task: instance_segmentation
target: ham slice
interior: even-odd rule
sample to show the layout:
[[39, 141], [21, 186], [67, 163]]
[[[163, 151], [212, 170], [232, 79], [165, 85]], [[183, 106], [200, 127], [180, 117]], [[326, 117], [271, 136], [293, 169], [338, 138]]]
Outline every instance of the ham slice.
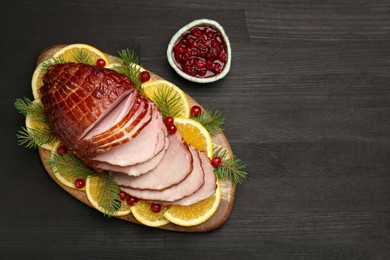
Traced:
[[104, 153], [102, 153], [93, 158], [94, 161], [103, 162], [113, 165], [122, 166], [129, 166], [145, 162], [152, 158], [164, 149], [167, 132], [160, 113], [157, 113], [157, 110], [154, 106], [154, 112], [153, 117], [150, 123], [132, 140], [116, 147]]
[[214, 168], [211, 164], [211, 163], [209, 159], [204, 153], [200, 152], [198, 152], [199, 156], [201, 160], [202, 166], [204, 173], [204, 178], [205, 182], [203, 186], [198, 190], [190, 195], [178, 200], [169, 203], [165, 203], [165, 204], [174, 205], [179, 205], [186, 206], [194, 204], [203, 200], [207, 198], [212, 195], [215, 191], [217, 187], [216, 182], [216, 176], [214, 172]]
[[134, 189], [155, 190], [164, 190], [182, 181], [191, 173], [193, 164], [193, 159], [188, 145], [183, 141], [178, 133], [168, 136], [170, 144], [164, 156], [156, 168], [148, 172], [137, 177], [129, 176], [119, 173], [112, 173], [113, 176], [118, 185]]
[[157, 190], [144, 190], [128, 188], [122, 186], [121, 190], [130, 195], [138, 198], [150, 201], [159, 201], [170, 202], [175, 201], [192, 194], [201, 188], [204, 184], [204, 173], [201, 164], [198, 152], [193, 148], [189, 148], [193, 158], [193, 166], [191, 174], [181, 182], [167, 189], [161, 191]]

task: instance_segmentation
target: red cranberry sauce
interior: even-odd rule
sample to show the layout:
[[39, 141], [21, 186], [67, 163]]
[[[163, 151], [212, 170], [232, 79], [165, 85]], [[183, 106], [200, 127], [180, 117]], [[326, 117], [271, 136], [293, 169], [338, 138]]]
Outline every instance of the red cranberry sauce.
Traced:
[[222, 35], [216, 28], [209, 26], [195, 26], [183, 34], [176, 43], [172, 51], [176, 65], [184, 72], [192, 76], [203, 78], [211, 77], [221, 73], [227, 61], [227, 47]]

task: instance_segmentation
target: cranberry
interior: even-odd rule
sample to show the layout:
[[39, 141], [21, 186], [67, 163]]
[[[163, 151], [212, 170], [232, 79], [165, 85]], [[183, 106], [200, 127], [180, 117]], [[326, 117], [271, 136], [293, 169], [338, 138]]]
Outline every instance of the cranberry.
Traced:
[[192, 106], [190, 110], [191, 115], [195, 117], [199, 116], [199, 115], [201, 112], [201, 107], [194, 105], [196, 106]]
[[215, 28], [211, 26], [203, 25], [205, 26], [195, 26], [183, 34], [178, 40], [176, 44], [173, 48], [172, 53], [178, 67], [190, 76], [201, 77], [210, 77], [221, 73], [228, 59], [227, 54], [227, 47], [225, 42], [222, 37], [221, 33]]
[[165, 116], [164, 123], [167, 127], [171, 125], [174, 125], [174, 118], [170, 116], [167, 116], [166, 118]]
[[129, 196], [128, 196], [126, 200], [128, 205], [133, 206], [139, 201], [139, 199], [135, 197]]
[[220, 157], [214, 157], [211, 162], [211, 163], [214, 167], [218, 167], [221, 163], [222, 161]]
[[119, 196], [121, 200], [125, 200], [127, 198], [127, 194], [125, 192], [121, 191], [119, 192]]
[[155, 213], [159, 213], [161, 210], [161, 205], [156, 203], [152, 203], [151, 206], [151, 211]]
[[174, 125], [168, 125], [167, 128], [168, 133], [171, 134], [175, 134], [177, 130], [176, 126]]
[[57, 153], [62, 156], [63, 155], [67, 153], [68, 153], [68, 151], [67, 147], [63, 146], [61, 146], [57, 148]]
[[79, 189], [83, 188], [84, 186], [85, 188], [85, 179], [79, 178], [80, 179], [76, 179], [74, 183], [75, 187]]
[[103, 59], [98, 59], [96, 62], [96, 66], [103, 67], [105, 67], [106, 63]]
[[141, 72], [141, 77], [140, 79], [142, 83], [150, 80], [150, 73], [148, 71], [145, 71]]

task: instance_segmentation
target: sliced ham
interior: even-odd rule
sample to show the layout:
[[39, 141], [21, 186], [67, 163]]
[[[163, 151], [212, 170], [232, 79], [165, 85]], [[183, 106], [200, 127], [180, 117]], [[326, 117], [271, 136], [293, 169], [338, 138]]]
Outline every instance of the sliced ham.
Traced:
[[170, 144], [164, 156], [156, 168], [148, 172], [137, 177], [129, 176], [119, 173], [114, 173], [113, 176], [118, 185], [134, 189], [155, 190], [164, 190], [182, 181], [191, 173], [193, 165], [193, 159], [188, 145], [183, 141], [178, 133], [168, 136]]
[[127, 166], [123, 167], [114, 165], [107, 163], [100, 163], [96, 164], [96, 168], [104, 170], [111, 172], [113, 172], [125, 174], [132, 176], [138, 176], [142, 174], [146, 173], [154, 169], [159, 163], [165, 154], [165, 153], [169, 146], [169, 139], [165, 137], [165, 144], [164, 149], [151, 159], [145, 162], [129, 166]]
[[178, 200], [182, 198], [190, 195], [194, 193], [201, 188], [204, 184], [204, 173], [201, 164], [198, 152], [194, 148], [190, 147], [190, 151], [192, 155], [193, 159], [193, 167], [190, 175], [181, 182], [167, 189], [161, 191], [155, 190], [144, 190], [128, 188], [122, 186], [121, 189], [126, 193], [134, 197], [150, 201], [159, 201], [170, 202]]
[[166, 128], [163, 122], [161, 114], [157, 112], [156, 108], [151, 122], [132, 140], [116, 147], [104, 153], [100, 154], [92, 159], [99, 162], [104, 162], [112, 165], [121, 166], [129, 166], [145, 162], [149, 160], [155, 156], [164, 149], [165, 144], [165, 140], [167, 136]]
[[203, 186], [198, 190], [190, 195], [178, 200], [169, 203], [165, 203], [165, 204], [186, 206], [194, 204], [203, 200], [207, 198], [212, 195], [215, 191], [217, 187], [216, 182], [216, 176], [214, 172], [214, 168], [211, 164], [210, 160], [209, 159], [204, 153], [200, 152], [198, 152], [199, 155], [201, 160], [202, 166], [204, 173], [204, 178], [205, 182]]

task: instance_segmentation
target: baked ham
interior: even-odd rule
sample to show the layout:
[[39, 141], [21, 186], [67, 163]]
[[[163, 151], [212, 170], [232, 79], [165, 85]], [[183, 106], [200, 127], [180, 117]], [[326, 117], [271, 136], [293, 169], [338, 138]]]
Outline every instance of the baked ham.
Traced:
[[137, 91], [134, 83], [125, 76], [112, 70], [84, 64], [66, 63], [51, 66], [42, 80], [44, 84], [40, 90], [42, 94], [42, 101], [49, 124], [52, 130], [63, 144], [88, 165], [99, 172], [108, 170], [122, 190], [133, 196], [150, 201], [154, 201], [165, 204], [189, 205], [197, 202], [211, 195], [216, 189], [216, 178], [209, 160], [206, 155], [198, 151], [184, 142], [179, 133], [168, 135], [161, 113], [154, 103]]

